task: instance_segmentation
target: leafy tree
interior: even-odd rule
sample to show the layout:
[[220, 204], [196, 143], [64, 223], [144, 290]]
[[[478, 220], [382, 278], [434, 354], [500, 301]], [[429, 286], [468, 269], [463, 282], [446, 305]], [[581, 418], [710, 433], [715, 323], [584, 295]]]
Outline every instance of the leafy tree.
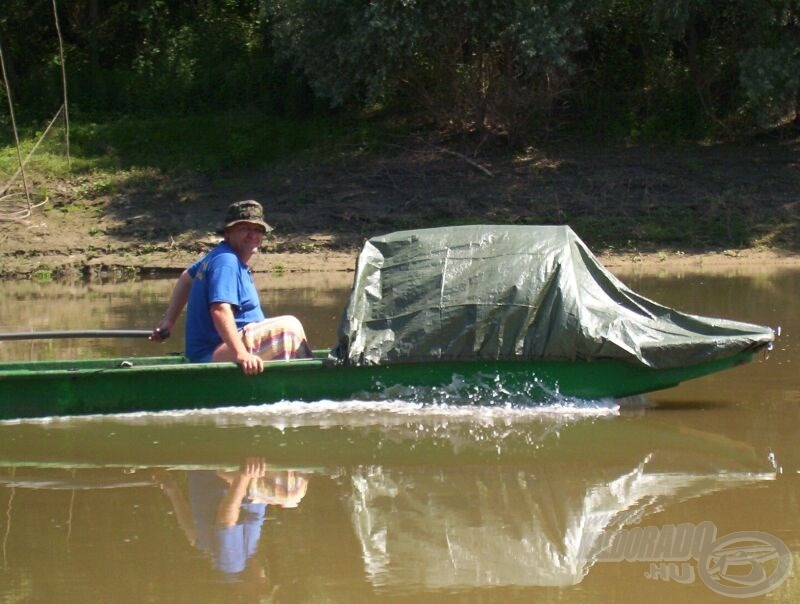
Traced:
[[[58, 2], [61, 27], [64, 35], [71, 104], [78, 114], [161, 115], [168, 113], [201, 112], [246, 107], [259, 109], [270, 115], [301, 112], [313, 106], [308, 89], [290, 74], [289, 68], [274, 59], [263, 0], [112, 0], [71, 0]], [[51, 0], [5, 0], [0, 16], [0, 38], [12, 69], [12, 86], [22, 112], [31, 116], [49, 114], [59, 106], [61, 81], [57, 42]]]
[[564, 89], [575, 66], [572, 55], [583, 45], [582, 22], [590, 12], [586, 4], [573, 0], [275, 0], [270, 3], [276, 46], [304, 73], [315, 92], [335, 105], [383, 103], [426, 109], [436, 123], [462, 129], [515, 133], [549, 112]]
[[[420, 111], [438, 126], [456, 130], [506, 134], [520, 140], [541, 126], [572, 126], [604, 136], [681, 140], [776, 127], [797, 119], [800, 90], [800, 0], [71, 0], [58, 0], [73, 115], [138, 115], [256, 109], [267, 115], [303, 115], [320, 107], [319, 98], [329, 106], [358, 110], [378, 104], [392, 112]], [[52, 115], [61, 102], [61, 75], [51, 0], [4, 0], [0, 18], [0, 38], [19, 118], [32, 123]], [[0, 125], [7, 119], [5, 103], [0, 103]]]
[[580, 117], [584, 129], [597, 133], [646, 139], [682, 140], [745, 132], [754, 127], [765, 130], [797, 117], [799, 62], [798, 0], [598, 0], [596, 15], [585, 27], [586, 44], [575, 60], [578, 66], [571, 93], [567, 95], [568, 117], [573, 121]]
[[767, 127], [793, 118], [798, 121], [798, 107], [800, 103], [800, 0], [770, 0], [752, 15], [756, 27], [745, 27], [750, 44], [738, 54], [739, 76], [746, 100], [743, 108], [754, 115], [759, 125]]
[[754, 122], [763, 127], [770, 127], [796, 115], [800, 90], [800, 0], [656, 0], [650, 3], [648, 18], [651, 34], [662, 43], [662, 60], [671, 60], [677, 69], [683, 69], [690, 80], [697, 98], [709, 117], [726, 125], [739, 121]]

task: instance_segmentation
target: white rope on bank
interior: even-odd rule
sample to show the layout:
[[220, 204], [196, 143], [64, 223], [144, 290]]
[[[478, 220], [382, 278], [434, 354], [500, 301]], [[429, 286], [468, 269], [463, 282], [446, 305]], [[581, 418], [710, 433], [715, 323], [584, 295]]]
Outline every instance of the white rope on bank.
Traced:
[[9, 212], [0, 214], [0, 221], [16, 221], [25, 219], [31, 215], [32, 210], [47, 204], [48, 198], [38, 203], [33, 204], [28, 193], [27, 183], [24, 176], [24, 167], [28, 162], [60, 116], [64, 108], [63, 104], [56, 113], [44, 131], [26, 157], [21, 162], [20, 166], [4, 187], [0, 192], [0, 203], [6, 204], [10, 201], [20, 196], [20, 193], [7, 193], [15, 180], [22, 174], [25, 185], [25, 190], [27, 201], [27, 207]]
[[[62, 105], [51, 120], [38, 140], [22, 162], [22, 166], [26, 165], [59, 117], [64, 109], [64, 106]], [[22, 170], [21, 166], [9, 180], [5, 187], [0, 192], [0, 200], [2, 200], [4, 195], [5, 195], [13, 182], [15, 180], [20, 176]]]
[[[25, 207], [0, 214], [0, 222], [14, 222], [23, 220], [31, 216], [33, 210], [45, 205], [49, 201], [49, 197], [45, 197], [43, 200], [37, 203], [31, 203]], [[7, 195], [0, 199], [4, 204], [8, 204], [18, 197], [22, 197], [23, 193], [19, 192]]]

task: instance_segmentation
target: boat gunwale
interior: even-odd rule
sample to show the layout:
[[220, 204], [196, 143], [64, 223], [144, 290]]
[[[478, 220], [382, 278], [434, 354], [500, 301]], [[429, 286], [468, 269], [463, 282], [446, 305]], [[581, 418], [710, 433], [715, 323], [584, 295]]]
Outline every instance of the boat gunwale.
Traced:
[[[33, 376], [47, 377], [88, 375], [119, 372], [136, 373], [177, 371], [182, 372], [213, 372], [239, 370], [239, 365], [232, 362], [217, 362], [193, 363], [182, 357], [130, 357], [52, 361], [34, 361], [24, 364], [35, 367], [25, 368], [19, 363], [7, 363], [13, 368], [3, 368], [4, 363], [0, 362], [0, 379]], [[435, 364], [445, 366], [483, 365], [497, 367], [516, 365], [535, 365], [542, 368], [550, 366], [571, 365], [615, 366], [624, 365], [648, 372], [660, 373], [685, 370], [705, 365], [721, 363], [732, 367], [752, 362], [758, 350], [744, 350], [728, 357], [703, 361], [674, 368], [655, 368], [618, 359], [536, 359], [528, 358], [506, 359], [443, 359]], [[365, 369], [416, 367], [430, 363], [421, 361], [401, 362], [372, 365], [359, 365], [339, 364], [321, 356], [319, 351], [315, 351], [315, 356], [310, 358], [264, 361], [265, 373], [278, 369], [334, 368]], [[63, 367], [35, 368], [38, 363], [45, 365], [63, 365]], [[76, 364], [94, 362], [102, 365], [82, 367]], [[157, 362], [168, 358], [172, 362]], [[135, 364], [124, 365], [131, 362]]]
[[[239, 369], [238, 364], [231, 362], [218, 362], [194, 363], [180, 357], [170, 362], [158, 362], [158, 359], [167, 359], [172, 357], [147, 357], [151, 362], [142, 362], [145, 358], [137, 357], [121, 357], [110, 359], [94, 359], [51, 361], [36, 361], [27, 363], [28, 367], [4, 368], [0, 362], [0, 378], [34, 376], [48, 377], [53, 376], [72, 376], [103, 373], [142, 373], [156, 371], [175, 371], [186, 372], [209, 371], [213, 372]], [[278, 368], [294, 368], [319, 367], [326, 364], [325, 359], [311, 358], [267, 361], [264, 363], [265, 371]], [[35, 363], [49, 364], [48, 368], [36, 368]], [[95, 366], [89, 366], [91, 362], [99, 363]], [[54, 364], [63, 365], [62, 367], [53, 367]], [[87, 366], [79, 366], [82, 361]], [[16, 362], [11, 365], [21, 365]]]

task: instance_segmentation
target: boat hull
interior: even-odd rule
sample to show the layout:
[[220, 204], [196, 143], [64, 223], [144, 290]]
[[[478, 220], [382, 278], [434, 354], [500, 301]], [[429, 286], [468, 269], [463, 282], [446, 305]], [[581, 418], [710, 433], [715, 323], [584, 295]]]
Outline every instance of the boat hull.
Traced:
[[[264, 372], [257, 376], [245, 376], [237, 365], [230, 363], [191, 364], [181, 357], [137, 357], [97, 360], [14, 363], [0, 363], [0, 419], [178, 410], [275, 403], [281, 401], [306, 401], [425, 397], [421, 389], [435, 389], [431, 394], [452, 392], [447, 402], [505, 404], [511, 395], [526, 402], [546, 402], [560, 396], [596, 400], [629, 396], [671, 387], [683, 381], [726, 369], [751, 360], [753, 353], [747, 352], [723, 359], [686, 367], [657, 369], [616, 361], [567, 362], [551, 361], [490, 361], [415, 363], [378, 366], [332, 366], [327, 363], [321, 351], [314, 359], [268, 362]], [[471, 396], [481, 392], [495, 396]]]

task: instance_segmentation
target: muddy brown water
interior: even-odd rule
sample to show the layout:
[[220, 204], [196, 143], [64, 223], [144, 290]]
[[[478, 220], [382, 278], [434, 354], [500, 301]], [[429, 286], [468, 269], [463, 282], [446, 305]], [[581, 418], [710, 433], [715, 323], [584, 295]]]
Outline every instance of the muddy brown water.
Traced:
[[[215, 602], [219, 601], [332, 602], [727, 601], [733, 596], [784, 602], [800, 601], [800, 451], [796, 443], [800, 418], [800, 270], [739, 270], [721, 274], [619, 274], [629, 286], [648, 297], [689, 312], [782, 327], [782, 334], [767, 359], [634, 400], [524, 408], [426, 404], [419, 401], [287, 404], [196, 413], [155, 414], [0, 423], [0, 601]], [[118, 284], [64, 284], [3, 283], [0, 292], [0, 331], [62, 329], [149, 328], [163, 310], [171, 279]], [[331, 345], [352, 275], [258, 277], [264, 304], [272, 314], [291, 311], [302, 318], [315, 347]], [[181, 334], [160, 347], [142, 340], [0, 342], [0, 360], [180, 351]]]

